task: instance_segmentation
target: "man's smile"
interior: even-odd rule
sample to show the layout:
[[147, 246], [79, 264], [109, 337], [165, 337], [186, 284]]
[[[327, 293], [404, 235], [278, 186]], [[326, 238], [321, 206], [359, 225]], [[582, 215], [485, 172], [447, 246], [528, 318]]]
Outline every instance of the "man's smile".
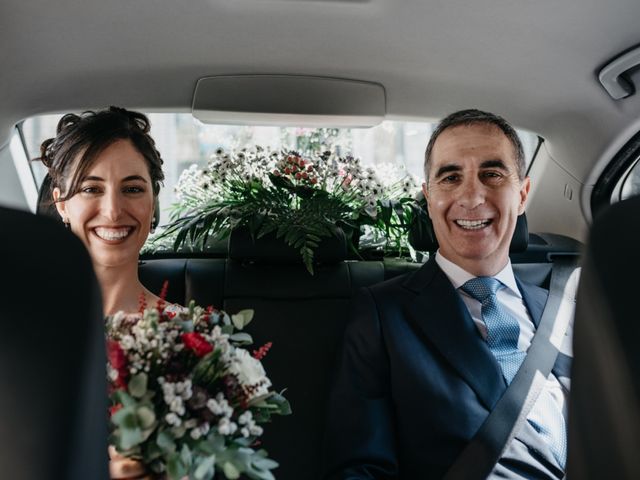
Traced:
[[479, 230], [485, 228], [490, 225], [493, 221], [493, 219], [479, 219], [475, 220], [458, 219], [453, 222], [460, 227], [466, 230]]

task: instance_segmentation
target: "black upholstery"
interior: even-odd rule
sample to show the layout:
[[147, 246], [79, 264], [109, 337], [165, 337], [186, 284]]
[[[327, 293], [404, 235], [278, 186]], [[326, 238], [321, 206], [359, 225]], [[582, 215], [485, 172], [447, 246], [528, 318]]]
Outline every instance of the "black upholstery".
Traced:
[[0, 247], [5, 281], [0, 293], [2, 332], [0, 343], [1, 392], [0, 401], [0, 469], [7, 478], [24, 480], [108, 478], [107, 464], [107, 400], [102, 309], [98, 285], [87, 253], [79, 240], [63, 228], [59, 222], [41, 216], [0, 208], [0, 222], [4, 231], [18, 234], [0, 235]]
[[[438, 244], [431, 220], [427, 215], [421, 223], [421, 228], [412, 228], [409, 238], [409, 240], [414, 249], [424, 252], [435, 252], [438, 248]], [[526, 251], [529, 239], [528, 226], [525, 213], [518, 216], [516, 226], [510, 246], [510, 253], [517, 253]]]
[[[285, 263], [301, 263], [301, 257], [298, 250], [288, 245], [273, 233], [260, 238], [253, 238], [246, 227], [233, 230], [229, 238], [229, 258], [244, 261], [263, 261], [280, 264]], [[333, 236], [325, 237], [314, 253], [314, 262], [319, 263], [333, 263], [347, 259], [347, 244], [344, 232], [340, 229], [336, 229]]]
[[568, 468], [568, 478], [594, 480], [603, 478], [640, 479], [640, 456], [637, 451], [640, 440], [640, 326], [638, 311], [638, 271], [640, 267], [640, 196], [614, 205], [595, 218], [588, 240], [577, 298], [574, 337], [574, 359], [570, 400]]
[[37, 200], [36, 209], [36, 214], [47, 216], [61, 222], [62, 220], [55, 206], [52, 195], [52, 184], [50, 174], [46, 174], [40, 187]]

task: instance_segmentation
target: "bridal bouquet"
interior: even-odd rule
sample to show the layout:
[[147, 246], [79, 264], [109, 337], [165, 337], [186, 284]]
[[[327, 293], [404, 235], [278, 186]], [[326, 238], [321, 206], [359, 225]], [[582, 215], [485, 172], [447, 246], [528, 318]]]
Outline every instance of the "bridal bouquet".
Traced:
[[149, 471], [174, 479], [210, 479], [222, 474], [229, 479], [236, 479], [243, 475], [252, 479], [274, 479], [272, 471], [278, 464], [267, 457], [267, 451], [257, 448], [264, 424], [274, 415], [291, 414], [289, 405], [284, 397], [270, 389], [271, 384], [260, 361], [271, 347], [270, 342], [251, 353], [243, 347], [252, 343], [251, 337], [242, 330], [252, 318], [253, 310], [244, 310], [232, 315], [212, 307], [202, 308], [191, 302], [188, 308], [159, 305], [154, 308], [141, 308], [141, 313], [125, 315], [121, 312], [107, 318], [106, 326], [108, 353], [107, 373], [111, 391], [111, 442], [120, 454], [142, 462]]

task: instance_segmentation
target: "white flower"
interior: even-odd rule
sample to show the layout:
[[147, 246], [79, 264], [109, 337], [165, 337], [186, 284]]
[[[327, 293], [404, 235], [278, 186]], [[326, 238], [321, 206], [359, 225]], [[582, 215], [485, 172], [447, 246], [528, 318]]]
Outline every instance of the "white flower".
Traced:
[[248, 410], [241, 414], [238, 418], [238, 424], [243, 425], [247, 424], [252, 421], [252, 412]]
[[231, 421], [227, 417], [223, 417], [218, 423], [218, 432], [222, 435], [232, 435], [237, 429], [237, 424]]
[[233, 408], [230, 406], [222, 393], [218, 393], [215, 399], [212, 398], [207, 401], [206, 405], [209, 410], [215, 415], [223, 416], [228, 418], [232, 416], [233, 412]]
[[242, 386], [252, 386], [260, 384], [265, 385], [267, 387], [271, 386], [271, 382], [267, 377], [264, 369], [260, 361], [252, 357], [248, 351], [240, 348], [236, 348], [233, 356], [229, 370], [235, 375]]
[[165, 417], [167, 424], [171, 425], [176, 427], [181, 425], [181, 420], [175, 413], [171, 412], [172, 413], [168, 413]]

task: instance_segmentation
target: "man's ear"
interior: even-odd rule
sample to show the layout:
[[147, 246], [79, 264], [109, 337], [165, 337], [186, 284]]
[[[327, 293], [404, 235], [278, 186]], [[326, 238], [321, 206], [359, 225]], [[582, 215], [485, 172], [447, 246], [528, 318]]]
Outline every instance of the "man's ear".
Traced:
[[422, 187], [422, 192], [424, 196], [426, 203], [427, 206], [427, 210], [430, 216], [429, 207], [429, 194], [428, 187], [426, 182], [423, 182]]
[[65, 201], [58, 201], [61, 195], [61, 190], [57, 187], [55, 187], [52, 192], [53, 196], [54, 204], [64, 223], [68, 219], [66, 211]]
[[518, 209], [518, 215], [524, 213], [526, 205], [527, 198], [530, 190], [530, 177], [525, 177], [521, 184], [520, 192], [520, 201]]

